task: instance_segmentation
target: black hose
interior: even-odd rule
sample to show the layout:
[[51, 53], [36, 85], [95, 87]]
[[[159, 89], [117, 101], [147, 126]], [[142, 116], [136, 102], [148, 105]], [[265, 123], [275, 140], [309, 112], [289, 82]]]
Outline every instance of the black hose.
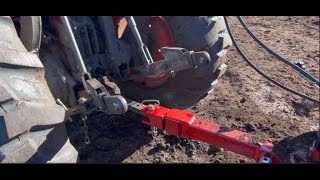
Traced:
[[258, 68], [246, 57], [237, 44], [231, 32], [226, 16], [224, 16], [225, 23], [231, 39], [232, 39], [233, 43], [240, 54], [247, 63], [256, 71], [261, 75], [268, 80], [281, 88], [286, 90], [296, 95], [304, 98], [316, 103], [320, 104], [320, 101], [318, 100], [301, 93], [298, 92], [290, 88], [279, 83], [275, 81], [264, 73]]
[[318, 80], [310, 74], [301, 68], [297, 66], [293, 63], [284, 58], [278, 54], [268, 47], [257, 38], [247, 26], [246, 24], [241, 17], [242, 16], [237, 16], [238, 19], [244, 28], [253, 39], [261, 46], [266, 50], [273, 55], [278, 59], [285, 63], [286, 64], [290, 66], [297, 71], [306, 79], [310, 81], [310, 80], [317, 85], [320, 86], [320, 84], [319, 80]]

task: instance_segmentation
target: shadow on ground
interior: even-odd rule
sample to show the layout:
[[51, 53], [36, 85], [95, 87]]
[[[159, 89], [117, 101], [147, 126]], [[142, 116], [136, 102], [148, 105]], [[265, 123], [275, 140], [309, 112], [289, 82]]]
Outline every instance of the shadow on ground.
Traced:
[[309, 157], [310, 155], [310, 148], [315, 140], [317, 139], [317, 133], [318, 132], [314, 131], [312, 132], [308, 132], [295, 137], [289, 138], [287, 138], [274, 145], [274, 151], [284, 162], [285, 163], [312, 163]]
[[85, 145], [84, 141], [83, 122], [80, 120], [75, 120], [71, 123], [67, 123], [67, 129], [69, 136], [71, 142], [79, 152], [79, 163], [120, 163], [134, 153], [138, 149], [152, 140], [152, 136], [148, 133], [150, 128], [150, 127], [141, 123], [141, 116], [128, 112], [127, 114], [119, 116], [109, 116], [103, 113], [95, 113], [88, 117], [87, 122], [89, 130], [88, 134], [91, 144]]

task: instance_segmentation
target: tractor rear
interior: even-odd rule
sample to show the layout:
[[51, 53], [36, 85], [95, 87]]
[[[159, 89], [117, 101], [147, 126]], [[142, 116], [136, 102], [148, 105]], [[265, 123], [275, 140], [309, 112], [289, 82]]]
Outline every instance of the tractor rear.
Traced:
[[[233, 41], [236, 47], [245, 60], [249, 61], [240, 50], [229, 31], [227, 20], [220, 16], [97, 16], [55, 16], [51, 17], [29, 16], [13, 16], [9, 17], [0, 17], [0, 163], [18, 163], [77, 162], [78, 152], [70, 143], [65, 126], [65, 121], [82, 120], [84, 125], [85, 143], [90, 144], [86, 122], [88, 115], [100, 111], [106, 114], [119, 115], [131, 111], [142, 116], [141, 122], [156, 128], [163, 129], [167, 133], [178, 137], [195, 139], [249, 157], [261, 163], [282, 163], [281, 159], [273, 152], [273, 145], [267, 142], [255, 143], [249, 134], [197, 118], [192, 114], [182, 110], [192, 106], [212, 92], [226, 69], [226, 54]], [[310, 156], [313, 160], [319, 161], [319, 141], [315, 141]], [[293, 92], [306, 98], [302, 93]], [[309, 97], [309, 99], [319, 103], [319, 101]]]
[[227, 50], [232, 43], [227, 31], [223, 17], [217, 16], [141, 16], [137, 17], [127, 16], [77, 16], [65, 17], [14, 16], [10, 17], [0, 17], [0, 128], [0, 162], [23, 162], [34, 163], [57, 162], [77, 162], [77, 152], [70, 143], [65, 128], [64, 121], [80, 119], [86, 121], [86, 116], [97, 111], [102, 111], [108, 114], [122, 114], [133, 108], [130, 101], [139, 102], [146, 100], [154, 100], [169, 108], [185, 109], [195, 104], [213, 90], [226, 68], [225, 62]]

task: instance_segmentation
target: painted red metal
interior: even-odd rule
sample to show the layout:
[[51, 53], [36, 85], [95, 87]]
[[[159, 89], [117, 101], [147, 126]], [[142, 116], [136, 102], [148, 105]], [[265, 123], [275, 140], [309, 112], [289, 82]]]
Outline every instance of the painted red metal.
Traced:
[[[145, 28], [146, 33], [149, 37], [149, 40], [153, 42], [147, 45], [149, 49], [152, 57], [155, 62], [160, 61], [164, 59], [160, 51], [160, 48], [165, 47], [174, 47], [173, 38], [169, 27], [167, 23], [163, 17], [159, 16], [150, 16], [149, 20], [145, 24], [144, 30]], [[163, 85], [169, 78], [171, 74], [168, 73], [155, 76], [148, 76], [140, 78], [133, 80], [138, 84], [140, 84], [146, 87], [157, 87]], [[115, 27], [116, 37], [121, 38], [127, 26], [127, 22], [124, 16], [112, 16]]]
[[201, 119], [196, 118], [193, 114], [180, 110], [176, 109], [170, 109], [159, 106], [155, 106], [151, 108], [146, 107], [142, 109], [142, 114], [146, 117], [143, 119], [143, 123], [165, 130], [169, 134], [174, 135], [179, 137], [196, 139], [201, 141], [212, 145], [216, 147], [222, 148], [250, 158], [255, 159], [258, 163], [264, 155], [268, 155], [271, 159], [273, 163], [281, 163], [281, 161], [274, 152], [272, 152], [273, 145], [270, 143], [262, 143], [254, 144], [251, 137], [246, 133], [237, 130], [233, 130], [229, 128], [221, 126], [213, 122]]
[[318, 149], [314, 146], [313, 147], [313, 148], [311, 152], [310, 156], [312, 160], [313, 161], [320, 162], [320, 153]]
[[[165, 20], [160, 16], [151, 16], [145, 25], [146, 33], [149, 37], [149, 39], [152, 43], [148, 44], [148, 47], [150, 51], [152, 57], [155, 62], [158, 61], [165, 60], [160, 51], [160, 48], [165, 47], [174, 47], [174, 44], [172, 35], [169, 27]], [[165, 83], [169, 78], [170, 77], [170, 73], [166, 73], [161, 75], [153, 76], [148, 76], [140, 78], [134, 80], [136, 83], [141, 84], [147, 87], [158, 87]]]
[[115, 32], [117, 37], [120, 38], [121, 38], [127, 26], [127, 22], [125, 18], [123, 17], [125, 16], [112, 16], [113, 22], [115, 26]]
[[164, 58], [159, 50], [163, 47], [173, 47], [174, 45], [173, 38], [168, 25], [165, 20], [160, 16], [151, 16], [147, 24], [148, 27], [147, 28], [151, 34], [152, 34], [154, 43], [153, 47], [155, 47], [151, 50], [152, 52], [152, 58], [156, 61], [163, 60]]

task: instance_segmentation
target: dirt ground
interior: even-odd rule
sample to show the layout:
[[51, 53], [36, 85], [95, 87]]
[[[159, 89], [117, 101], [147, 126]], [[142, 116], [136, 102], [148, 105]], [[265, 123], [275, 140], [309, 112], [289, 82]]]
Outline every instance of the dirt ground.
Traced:
[[[308, 155], [309, 149], [315, 138], [319, 123], [319, 107], [290, 93], [275, 86], [262, 77], [246, 64], [233, 46], [228, 53], [227, 69], [226, 73], [220, 81], [218, 87], [210, 94], [196, 105], [188, 110], [199, 117], [214, 121], [219, 124], [250, 133], [256, 139], [260, 141], [269, 141], [275, 144], [274, 150], [285, 163], [309, 163]], [[88, 118], [89, 136], [91, 140], [91, 144], [84, 146], [83, 122], [79, 121], [67, 124], [71, 142], [79, 150], [80, 163], [253, 163], [254, 161], [228, 151], [215, 148], [194, 140], [182, 139], [167, 135], [163, 132], [151, 133], [150, 128], [139, 121], [139, 117], [131, 112], [123, 116], [108, 116], [98, 112]], [[319, 30], [320, 22], [318, 16], [307, 16], [303, 17], [293, 16], [255, 17], [242, 17], [254, 34], [268, 46], [283, 56], [294, 62], [303, 61], [306, 66], [306, 70], [319, 79]], [[247, 35], [235, 17], [229, 17], [230, 26], [239, 45], [254, 64], [274, 79], [293, 89], [319, 99], [319, 91], [310, 85], [289, 67], [274, 58], [265, 51]]]

